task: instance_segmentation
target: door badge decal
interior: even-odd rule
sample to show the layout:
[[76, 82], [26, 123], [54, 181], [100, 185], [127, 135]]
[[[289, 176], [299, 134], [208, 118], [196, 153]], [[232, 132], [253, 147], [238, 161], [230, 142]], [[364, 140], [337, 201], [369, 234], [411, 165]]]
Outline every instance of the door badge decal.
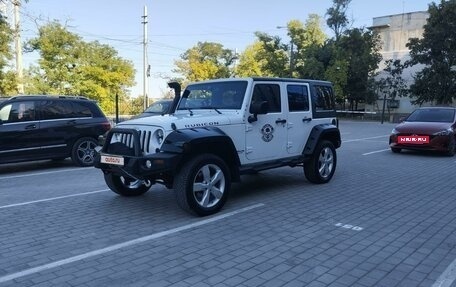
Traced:
[[273, 139], [273, 135], [274, 129], [270, 124], [267, 124], [263, 126], [261, 130], [262, 136], [263, 141], [268, 142], [269, 142]]

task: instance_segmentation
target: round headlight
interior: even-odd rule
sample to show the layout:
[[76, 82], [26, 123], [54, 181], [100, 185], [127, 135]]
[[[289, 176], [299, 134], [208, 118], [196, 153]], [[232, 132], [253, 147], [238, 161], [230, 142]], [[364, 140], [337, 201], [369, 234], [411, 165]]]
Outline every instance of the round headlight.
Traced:
[[155, 132], [155, 137], [157, 141], [157, 143], [161, 145], [163, 141], [164, 137], [164, 133], [163, 130], [160, 129]]

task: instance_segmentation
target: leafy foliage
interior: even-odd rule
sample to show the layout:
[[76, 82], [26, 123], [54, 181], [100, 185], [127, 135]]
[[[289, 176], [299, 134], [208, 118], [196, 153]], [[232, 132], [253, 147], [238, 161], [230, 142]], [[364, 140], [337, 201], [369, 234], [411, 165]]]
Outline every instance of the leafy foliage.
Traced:
[[206, 42], [198, 42], [197, 45], [191, 48], [181, 55], [181, 59], [176, 61], [175, 63], [177, 67], [174, 71], [184, 76], [186, 80], [191, 82], [217, 78], [223, 78], [231, 76], [231, 70], [230, 68], [234, 59], [234, 54], [232, 50], [226, 49], [220, 43]]
[[334, 33], [336, 42], [340, 39], [347, 27], [349, 23], [346, 13], [349, 3], [350, 5], [351, 0], [333, 0], [333, 6], [328, 9], [326, 14], [328, 17], [326, 22], [328, 26]]
[[326, 35], [323, 31], [321, 23], [321, 18], [315, 14], [310, 14], [304, 26], [299, 20], [293, 20], [288, 23], [289, 35], [296, 47], [296, 52], [293, 52], [294, 72], [293, 75], [300, 78], [321, 79], [324, 75], [324, 68], [318, 59], [318, 53], [324, 44], [326, 39]]
[[407, 64], [414, 65], [421, 64], [426, 66], [413, 77], [415, 81], [410, 88], [414, 104], [422, 104], [428, 102], [434, 102], [440, 105], [446, 105], [451, 104], [456, 97], [456, 12], [456, 0], [442, 0], [439, 4], [433, 3], [429, 5], [428, 11], [430, 16], [424, 28], [423, 39], [414, 38], [410, 39], [407, 45], [410, 49], [411, 61]]
[[240, 77], [261, 76], [274, 76], [263, 71], [266, 70], [263, 68], [267, 62], [267, 59], [259, 59], [259, 55], [263, 48], [262, 43], [256, 40], [252, 45], [248, 46], [245, 50], [240, 56], [239, 63], [235, 70], [235, 75]]
[[15, 72], [8, 70], [9, 62], [12, 58], [12, 53], [11, 49], [10, 44], [13, 39], [13, 32], [4, 18], [0, 14], [0, 94], [4, 95], [8, 95], [13, 94], [17, 92], [17, 78]]
[[96, 41], [92, 42], [86, 42], [79, 36], [70, 32], [58, 22], [53, 22], [39, 28], [39, 36], [29, 40], [26, 46], [26, 51], [38, 51], [40, 55], [37, 66], [31, 66], [28, 71], [28, 84], [26, 88], [26, 93], [78, 95], [82, 95], [98, 101], [104, 110], [113, 111], [115, 93], [122, 97], [126, 95], [125, 87], [134, 86], [134, 69], [132, 63], [120, 57], [115, 49], [107, 45], [103, 45]]
[[379, 37], [371, 31], [365, 31], [364, 29], [354, 28], [355, 29], [348, 30], [344, 36], [340, 38], [339, 47], [343, 53], [348, 65], [348, 73], [347, 82], [343, 92], [350, 104], [350, 109], [356, 109], [359, 102], [372, 103], [376, 98], [376, 97], [371, 86], [373, 82], [370, 80], [374, 75], [379, 63], [382, 58], [379, 52]]
[[407, 66], [402, 64], [400, 60], [387, 60], [385, 63], [386, 66], [384, 70], [387, 74], [387, 76], [380, 79], [379, 84], [379, 88], [382, 93], [386, 94], [388, 99], [394, 100], [398, 97], [405, 97], [409, 95], [409, 89], [406, 81], [402, 77], [403, 69]]

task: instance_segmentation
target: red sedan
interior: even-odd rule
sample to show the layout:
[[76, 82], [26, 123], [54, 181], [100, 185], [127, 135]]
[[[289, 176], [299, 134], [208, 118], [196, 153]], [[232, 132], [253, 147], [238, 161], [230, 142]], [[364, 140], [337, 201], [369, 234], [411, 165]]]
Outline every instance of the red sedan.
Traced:
[[411, 113], [407, 118], [393, 129], [389, 141], [390, 147], [393, 152], [398, 153], [403, 149], [418, 150], [427, 150], [443, 152], [452, 157], [456, 151], [456, 108], [452, 107], [427, 107], [420, 108]]

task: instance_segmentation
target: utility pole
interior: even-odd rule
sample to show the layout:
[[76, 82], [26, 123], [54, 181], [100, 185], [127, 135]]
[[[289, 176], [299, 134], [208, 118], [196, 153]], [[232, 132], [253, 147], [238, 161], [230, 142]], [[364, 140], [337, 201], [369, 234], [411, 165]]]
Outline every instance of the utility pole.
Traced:
[[143, 34], [144, 32], [143, 41], [143, 84], [144, 104], [144, 111], [148, 106], [148, 87], [147, 83], [148, 77], [147, 77], [149, 66], [148, 68], [147, 57], [147, 41], [148, 43], [147, 36], [147, 25], [148, 21], [147, 17], [147, 6], [144, 6], [144, 16], [142, 16], [143, 20], [142, 22], [144, 29]]
[[22, 49], [20, 31], [20, 18], [19, 9], [21, 5], [21, 4], [20, 0], [13, 0], [12, 3], [14, 7], [14, 33], [15, 45], [16, 65], [16, 69], [18, 78], [18, 82], [19, 82], [17, 87], [19, 95], [24, 93], [23, 76], [22, 53]]

